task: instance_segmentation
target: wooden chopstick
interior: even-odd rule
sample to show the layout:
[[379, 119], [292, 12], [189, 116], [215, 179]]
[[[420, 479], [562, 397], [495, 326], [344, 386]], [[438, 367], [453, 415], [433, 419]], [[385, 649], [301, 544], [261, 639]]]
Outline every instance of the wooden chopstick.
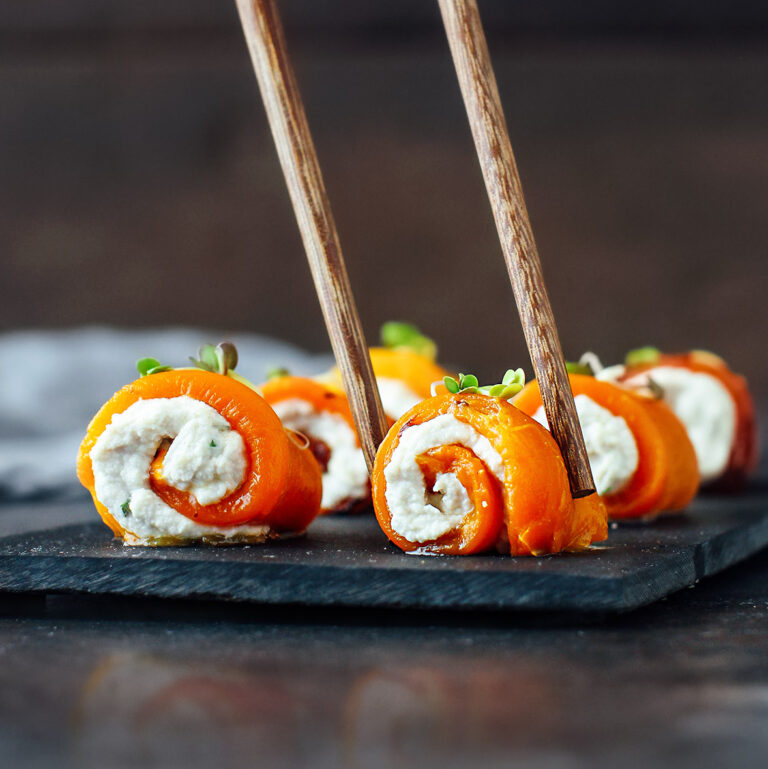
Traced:
[[559, 340], [523, 195], [520, 181], [476, 0], [438, 0], [462, 94], [525, 336], [551, 431], [559, 446], [567, 468], [571, 490], [574, 498], [594, 494], [594, 483]]
[[236, 0], [241, 22], [309, 263], [335, 357], [339, 367], [368, 469], [372, 470], [376, 452], [388, 429], [365, 340], [342, 253], [338, 236], [300, 94], [288, 55], [282, 28], [274, 0]]

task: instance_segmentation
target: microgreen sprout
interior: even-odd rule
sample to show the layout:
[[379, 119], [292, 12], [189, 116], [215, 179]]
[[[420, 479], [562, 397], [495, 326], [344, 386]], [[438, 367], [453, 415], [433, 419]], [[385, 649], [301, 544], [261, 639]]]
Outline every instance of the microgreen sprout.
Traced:
[[121, 510], [126, 517], [131, 515], [132, 511], [130, 507], [130, 500], [126, 500], [121, 506]]
[[190, 360], [195, 367], [208, 371], [225, 375], [236, 368], [238, 361], [238, 354], [235, 346], [230, 342], [223, 342], [216, 346], [209, 344], [205, 344], [200, 347], [197, 359], [190, 357]]
[[162, 365], [157, 359], [149, 357], [139, 359], [136, 363], [136, 367], [141, 377], [164, 371], [172, 370], [170, 366]]
[[416, 326], [411, 323], [390, 321], [383, 324], [380, 333], [383, 346], [389, 349], [407, 349], [435, 361], [437, 354], [437, 348], [434, 341], [420, 332]]
[[590, 365], [586, 363], [570, 361], [566, 361], [566, 369], [569, 374], [577, 374], [590, 376], [594, 376], [594, 373]]
[[215, 346], [210, 344], [204, 344], [199, 349], [199, 358], [195, 359], [190, 356], [190, 360], [196, 367], [213, 372], [216, 372], [218, 368], [218, 359], [215, 350]]
[[[216, 346], [208, 344], [201, 345], [197, 358], [189, 358], [195, 367], [204, 370], [225, 375], [234, 370], [238, 362], [238, 354], [235, 346], [230, 342], [223, 342]], [[174, 370], [169, 366], [161, 364], [157, 359], [150, 357], [138, 359], [136, 366], [139, 373], [142, 377], [160, 372]], [[242, 379], [233, 373], [234, 378]]]
[[290, 375], [290, 371], [284, 367], [274, 366], [267, 369], [266, 375], [268, 380], [271, 380], [288, 376]]
[[595, 377], [605, 368], [600, 359], [594, 352], [588, 351], [583, 353], [578, 362], [566, 362], [566, 369], [569, 374], [578, 374]]
[[216, 440], [211, 440], [209, 445], [211, 448], [215, 448], [217, 445], [215, 441]]
[[449, 392], [454, 394], [462, 392], [479, 392], [478, 380], [473, 374], [466, 375], [459, 373], [457, 378], [449, 376], [444, 377], [444, 383]]
[[501, 384], [491, 385], [480, 388], [482, 392], [493, 397], [501, 398], [506, 400], [512, 397], [521, 391], [525, 385], [525, 374], [522, 368], [507, 370], [504, 375]]
[[445, 376], [443, 381], [445, 386], [449, 393], [453, 394], [457, 394], [460, 390], [460, 383], [454, 378], [450, 376]]
[[660, 357], [660, 352], [658, 348], [647, 346], [629, 351], [625, 358], [625, 365], [628, 367], [657, 363]]
[[465, 392], [478, 393], [507, 400], [521, 391], [525, 384], [525, 375], [522, 368], [508, 369], [499, 384], [479, 386], [477, 377], [471, 374], [465, 375], [460, 373], [457, 378], [446, 376], [443, 380], [447, 390], [453, 394]]

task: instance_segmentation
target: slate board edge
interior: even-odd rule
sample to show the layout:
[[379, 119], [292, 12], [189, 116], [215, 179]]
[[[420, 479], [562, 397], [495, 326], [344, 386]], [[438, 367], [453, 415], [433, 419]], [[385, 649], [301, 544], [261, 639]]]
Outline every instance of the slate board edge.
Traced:
[[[555, 599], [547, 583], [562, 582], [562, 577], [545, 574], [499, 572], [496, 579], [485, 573], [421, 573], [416, 569], [407, 571], [377, 567], [354, 567], [252, 563], [226, 563], [226, 588], [213, 591], [210, 586], [215, 577], [216, 562], [180, 562], [136, 560], [110, 560], [104, 569], [105, 559], [91, 557], [36, 555], [0, 555], [0, 592], [129, 596], [246, 602], [290, 606], [334, 606], [355, 608], [431, 609], [615, 611], [625, 609], [620, 580], [597, 577], [573, 576], [568, 591], [559, 591], [560, 599]], [[360, 576], [365, 587], [349, 589], [350, 571]], [[441, 594], [437, 599], [433, 589], [424, 589], [426, 579], [440, 582]], [[148, 562], [159, 565], [164, 573], [148, 577]], [[490, 594], [497, 595], [492, 601], [483, 597]], [[322, 584], [322, 591], [310, 586], [318, 584]], [[509, 590], [509, 583], [514, 583], [514, 591]], [[175, 573], [169, 576], [169, 564]], [[592, 597], [585, 602], [585, 593]]]
[[[219, 600], [297, 606], [548, 611], [625, 612], [646, 605], [745, 559], [768, 544], [768, 515], [748, 525], [723, 532], [709, 541], [682, 548], [676, 552], [655, 554], [653, 563], [640, 572], [645, 580], [577, 575], [569, 579], [568, 590], [550, 591], [547, 584], [555, 578], [562, 583], [562, 575], [500, 572], [496, 575], [460, 572], [422, 573], [417, 569], [407, 570], [378, 567], [250, 562], [228, 563], [222, 589], [210, 589], [218, 563], [138, 559], [106, 559], [92, 556], [0, 554], [0, 591], [15, 593], [51, 593]], [[361, 577], [364, 587], [349, 590], [350, 571]], [[433, 587], [425, 590], [425, 580], [441, 582], [437, 599]], [[76, 524], [58, 529], [77, 530], [92, 524]], [[312, 587], [322, 583], [322, 592]], [[669, 573], [677, 575], [670, 584]], [[56, 529], [41, 534], [55, 535]], [[491, 592], [495, 599], [485, 598]]]
[[763, 516], [757, 520], [736, 528], [729, 529], [714, 536], [706, 542], [700, 542], [685, 548], [689, 555], [689, 560], [680, 571], [678, 578], [665, 588], [659, 584], [660, 580], [653, 575], [662, 560], [670, 558], [673, 554], [660, 554], [655, 557], [655, 561], [644, 570], [653, 589], [645, 591], [638, 585], [631, 586], [624, 597], [624, 602], [629, 610], [647, 605], [687, 587], [692, 587], [702, 578], [712, 576], [752, 556], [768, 545], [768, 516]]
[[696, 579], [713, 575], [747, 558], [768, 546], [768, 515], [741, 527], [728, 530], [703, 543], [696, 543], [694, 555], [694, 563], [696, 567]]

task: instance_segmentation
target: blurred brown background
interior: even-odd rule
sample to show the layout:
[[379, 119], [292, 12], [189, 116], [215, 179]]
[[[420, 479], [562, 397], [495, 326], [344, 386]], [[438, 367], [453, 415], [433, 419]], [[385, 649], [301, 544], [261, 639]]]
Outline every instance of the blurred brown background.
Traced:
[[[204, 0], [123, 3], [107, 0], [0, 4], [0, 269], [2, 329], [102, 323], [133, 326], [188, 324], [272, 334], [316, 351], [328, 343], [233, 3]], [[705, 2], [505, 2], [480, 2], [552, 300], [567, 357], [591, 348], [611, 363], [630, 347], [651, 343], [670, 348], [703, 347], [719, 352], [753, 379], [755, 390], [768, 393], [765, 294], [768, 283], [768, 4]], [[438, 340], [445, 359], [489, 378], [528, 359], [435, 1], [381, 2], [289, 0], [280, 5], [364, 325], [371, 342], [384, 319], [412, 319]]]

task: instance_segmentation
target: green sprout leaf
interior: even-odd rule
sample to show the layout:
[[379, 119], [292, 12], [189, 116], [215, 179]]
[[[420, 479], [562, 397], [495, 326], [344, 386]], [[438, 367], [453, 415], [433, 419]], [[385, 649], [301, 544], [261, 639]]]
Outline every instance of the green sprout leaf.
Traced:
[[511, 398], [522, 390], [525, 384], [525, 375], [522, 368], [508, 370], [505, 374], [501, 383], [491, 385], [479, 386], [477, 377], [471, 374], [467, 375], [460, 373], [458, 379], [448, 376], [443, 379], [444, 383], [449, 392], [453, 394], [462, 393], [480, 393], [492, 397], [507, 399]]
[[502, 384], [507, 385], [514, 385], [516, 384], [525, 385], [525, 374], [522, 368], [517, 368], [516, 370], [508, 369], [505, 373], [502, 379]]
[[477, 377], [471, 374], [467, 375], [460, 373], [458, 376], [458, 382], [459, 392], [479, 392], [479, 389]]
[[129, 504], [130, 500], [126, 500], [121, 506], [122, 513], [126, 516], [128, 516], [132, 515], [132, 511]]
[[136, 363], [136, 367], [141, 377], [164, 371], [172, 370], [171, 367], [163, 365], [155, 358], [148, 357], [139, 359]]
[[459, 392], [460, 386], [458, 381], [452, 377], [446, 376], [443, 381], [447, 389], [450, 393], [455, 394]]
[[219, 367], [219, 360], [216, 351], [216, 346], [209, 344], [203, 344], [199, 349], [199, 358], [211, 371], [217, 371]]
[[287, 368], [283, 367], [271, 367], [267, 369], [266, 375], [268, 380], [278, 379], [283, 377], [290, 376], [290, 372]]
[[630, 367], [657, 363], [660, 357], [660, 352], [658, 348], [647, 346], [629, 351], [625, 358], [625, 366]]
[[215, 349], [215, 354], [218, 362], [219, 372], [226, 375], [230, 370], [234, 370], [238, 363], [238, 355], [237, 350], [234, 344], [230, 342], [224, 341], [219, 344]]
[[383, 346], [390, 349], [408, 349], [433, 361], [437, 358], [437, 347], [434, 341], [420, 332], [416, 326], [410, 323], [390, 321], [383, 324], [380, 333]]
[[157, 359], [149, 357], [139, 359], [136, 363], [136, 367], [140, 375], [143, 376], [147, 375], [150, 369], [154, 368], [160, 365], [160, 363]]
[[516, 395], [522, 390], [524, 385], [519, 383], [514, 383], [514, 384], [507, 386], [502, 393], [498, 396], [502, 399], [508, 400]]
[[238, 361], [238, 354], [235, 345], [230, 342], [223, 342], [216, 346], [209, 344], [202, 345], [199, 350], [199, 358], [190, 357], [189, 359], [195, 367], [208, 371], [225, 375], [236, 368]]
[[205, 361], [189, 356], [189, 361], [197, 368], [214, 373], [216, 372], [216, 369], [212, 367], [207, 363]]
[[566, 364], [566, 369], [569, 374], [577, 374], [590, 376], [594, 376], [594, 373], [590, 365], [586, 363], [567, 361]]
[[502, 383], [483, 386], [479, 388], [480, 392], [491, 397], [507, 400], [511, 398], [522, 390], [525, 384], [525, 375], [522, 368], [507, 370], [502, 379]]
[[215, 441], [213, 440], [211, 440], [209, 446], [213, 448], [215, 448], [217, 445]]

